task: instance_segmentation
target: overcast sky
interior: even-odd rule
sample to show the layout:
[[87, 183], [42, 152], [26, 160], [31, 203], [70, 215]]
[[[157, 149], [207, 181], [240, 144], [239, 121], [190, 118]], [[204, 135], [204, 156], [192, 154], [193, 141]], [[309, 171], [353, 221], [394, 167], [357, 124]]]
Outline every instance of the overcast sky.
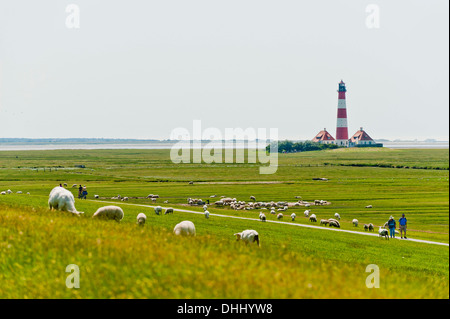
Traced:
[[[201, 120], [204, 128], [279, 128], [279, 138], [312, 139], [324, 126], [335, 137], [338, 83], [342, 78], [347, 85], [347, 110], [350, 136], [361, 126], [375, 139], [420, 139], [431, 138], [449, 140], [449, 0], [362, 1], [236, 0], [160, 0], [156, 1], [64, 0], [0, 1], [0, 137], [86, 137], [167, 139], [174, 128], [182, 126], [192, 131], [192, 120]], [[72, 30], [66, 26], [66, 6], [72, 3], [79, 6], [80, 28]], [[368, 28], [366, 6], [376, 4], [379, 8], [379, 28]]]

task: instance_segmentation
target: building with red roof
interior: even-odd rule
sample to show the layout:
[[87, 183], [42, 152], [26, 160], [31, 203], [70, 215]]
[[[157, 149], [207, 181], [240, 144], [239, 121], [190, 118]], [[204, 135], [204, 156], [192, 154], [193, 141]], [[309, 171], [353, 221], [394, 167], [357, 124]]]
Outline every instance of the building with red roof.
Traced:
[[316, 142], [324, 144], [334, 144], [335, 142], [335, 140], [328, 131], [327, 131], [325, 127], [324, 130], [320, 131], [312, 140], [314, 142]]

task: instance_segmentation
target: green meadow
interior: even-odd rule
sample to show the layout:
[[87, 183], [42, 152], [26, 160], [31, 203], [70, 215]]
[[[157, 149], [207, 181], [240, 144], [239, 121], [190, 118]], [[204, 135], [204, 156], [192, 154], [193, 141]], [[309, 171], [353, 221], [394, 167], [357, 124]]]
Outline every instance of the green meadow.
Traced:
[[[0, 298], [449, 298], [449, 247], [402, 240], [386, 240], [376, 237], [307, 228], [290, 225], [212, 216], [207, 220], [203, 215], [177, 211], [183, 209], [201, 212], [203, 207], [187, 206], [187, 198], [200, 198], [213, 204], [221, 195], [247, 201], [252, 194], [259, 201], [297, 201], [296, 196], [313, 204], [316, 199], [330, 201], [330, 205], [310, 207], [319, 219], [333, 217], [336, 212], [341, 215], [341, 229], [363, 232], [362, 224], [382, 225], [392, 214], [397, 221], [403, 212], [408, 219], [408, 237], [449, 244], [449, 150], [394, 150], [382, 148], [368, 149], [341, 149], [300, 153], [279, 154], [277, 173], [267, 175], [259, 175], [259, 164], [249, 163], [171, 163], [169, 150], [68, 150], [46, 151], [0, 151], [0, 191], [12, 190], [13, 194], [0, 196]], [[77, 198], [77, 191], [71, 184], [86, 185], [89, 193], [86, 200], [76, 199], [75, 206], [85, 214], [78, 218], [68, 213], [48, 210], [48, 192], [61, 183], [66, 183]], [[98, 208], [114, 202], [124, 210], [125, 216], [121, 222], [92, 220], [91, 216]], [[256, 229], [260, 235], [261, 247], [236, 242], [233, 234], [246, 229]], [[197, 235], [191, 238], [173, 236], [173, 227], [182, 220], [189, 220], [195, 223]], [[257, 219], [260, 210], [238, 211], [210, 205], [210, 213]], [[292, 207], [286, 212], [283, 221], [293, 224], [311, 224], [303, 215], [305, 207]], [[366, 288], [366, 266], [374, 263], [380, 268], [380, 288]], [[68, 264], [77, 264], [80, 270], [80, 288], [68, 289], [65, 284], [68, 274], [65, 270]], [[156, 205], [145, 197], [149, 194], [159, 194], [156, 204], [176, 209], [173, 215], [155, 216], [153, 208], [133, 205]], [[136, 215], [143, 211], [148, 217], [144, 227], [136, 226]], [[111, 199], [119, 194], [131, 198], [127, 203]], [[297, 219], [291, 222], [289, 215], [296, 212]], [[351, 222], [356, 217], [360, 226], [354, 227]], [[268, 220], [277, 219], [266, 210]]]

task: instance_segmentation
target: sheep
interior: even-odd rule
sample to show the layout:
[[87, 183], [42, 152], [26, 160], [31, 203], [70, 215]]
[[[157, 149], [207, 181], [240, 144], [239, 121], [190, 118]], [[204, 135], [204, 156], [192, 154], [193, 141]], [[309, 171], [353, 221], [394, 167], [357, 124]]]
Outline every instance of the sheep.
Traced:
[[151, 198], [152, 202], [155, 203], [156, 202], [156, 198]]
[[317, 222], [317, 219], [315, 214], [313, 214], [309, 217], [309, 221], [312, 222]]
[[277, 215], [277, 219], [282, 219], [283, 218], [283, 214], [282, 213], [278, 213]]
[[250, 199], [254, 201], [256, 201], [256, 200], [255, 196], [250, 196]]
[[30, 195], [30, 192], [25, 193], [28, 195]]
[[117, 206], [105, 206], [100, 208], [93, 214], [92, 218], [108, 219], [115, 220], [119, 222], [123, 219], [124, 215], [123, 209]]
[[305, 207], [310, 207], [310, 204], [308, 202], [306, 205], [305, 203]]
[[209, 219], [210, 214], [208, 210], [205, 210], [204, 215], [206, 219]]
[[195, 225], [190, 221], [182, 221], [175, 226], [173, 231], [175, 235], [190, 236], [195, 236], [196, 234]]
[[9, 188], [7, 191], [7, 194], [11, 194], [12, 192]]
[[291, 216], [292, 221], [295, 221], [296, 215], [295, 213], [292, 213]]
[[210, 198], [214, 198], [218, 195], [211, 195]]
[[164, 213], [164, 215], [169, 214], [173, 214], [174, 210], [173, 208], [167, 208]]
[[193, 185], [195, 183], [193, 181], [189, 181], [189, 185]]
[[48, 205], [50, 209], [55, 209], [63, 211], [67, 211], [79, 216], [79, 215], [84, 213], [82, 212], [78, 212], [75, 207], [75, 200], [73, 194], [69, 191], [64, 188], [58, 186], [53, 188], [49, 195]]
[[16, 194], [22, 194], [22, 191], [17, 191]]
[[373, 206], [372, 205], [369, 205], [365, 206], [365, 208], [373, 208]]
[[329, 224], [329, 220], [325, 219], [321, 219], [320, 221], [320, 225], [325, 225], [325, 226]]
[[6, 192], [4, 191], [3, 190], [0, 194], [2, 195], [6, 195]]
[[266, 217], [264, 213], [260, 212], [259, 217], [259, 219], [263, 222], [267, 221], [266, 220]]
[[340, 215], [337, 213], [334, 214], [334, 215], [337, 220], [340, 220]]
[[379, 237], [385, 237], [388, 241], [389, 239], [389, 232], [388, 230], [383, 228], [380, 225], [379, 230]]
[[374, 231], [374, 226], [371, 222], [368, 226], [368, 230], [370, 231]]
[[259, 238], [259, 233], [254, 230], [245, 230], [239, 233], [235, 233], [234, 236], [236, 236], [236, 240], [238, 241], [241, 240], [246, 244], [254, 242], [256, 242], [258, 246], [260, 245]]
[[94, 195], [94, 198], [98, 199], [99, 197], [99, 195]]
[[127, 197], [125, 197], [121, 200], [124, 201], [128, 201], [130, 199]]
[[305, 210], [304, 215], [306, 216], [304, 217], [309, 217], [310, 210]]
[[329, 222], [329, 226], [332, 227], [340, 228], [340, 223], [336, 220], [330, 219]]
[[167, 200], [166, 200], [162, 203], [167, 204], [170, 202]]
[[162, 214], [162, 208], [161, 206], [158, 206], [154, 207], [155, 214], [160, 215], [161, 212]]
[[369, 225], [368, 224], [364, 224], [364, 226], [363, 226], [365, 231], [368, 231], [369, 229]]
[[141, 226], [143, 226], [145, 223], [147, 218], [145, 214], [143, 213], [139, 213], [137, 216], [137, 224]]
[[72, 187], [72, 188], [76, 188], [78, 185], [77, 184], [73, 184]]
[[353, 219], [352, 222], [354, 227], [357, 227], [358, 225], [358, 220], [357, 219]]
[[213, 204], [219, 206], [223, 206], [224, 204], [224, 202], [222, 201], [217, 201]]
[[153, 197], [153, 194], [150, 194], [146, 197], [149, 199]]
[[63, 186], [66, 187], [69, 185], [66, 183], [64, 183]]
[[276, 212], [273, 208], [270, 212], [272, 214], [276, 214]]
[[152, 198], [156, 198], [155, 199], [160, 197], [158, 196], [160, 195], [153, 195]]
[[208, 207], [206, 204], [203, 206], [203, 210], [206, 211], [207, 211]]

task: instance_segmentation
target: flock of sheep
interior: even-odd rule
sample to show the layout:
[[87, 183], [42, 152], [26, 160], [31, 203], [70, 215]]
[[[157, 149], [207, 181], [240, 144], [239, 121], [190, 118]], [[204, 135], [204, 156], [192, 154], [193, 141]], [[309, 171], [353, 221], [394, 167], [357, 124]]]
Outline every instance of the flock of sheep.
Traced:
[[[79, 212], [75, 207], [75, 200], [73, 194], [65, 188], [57, 186], [50, 193], [48, 202], [49, 208], [63, 211], [67, 211], [78, 216], [79, 216], [85, 212]], [[121, 207], [110, 205], [112, 206], [105, 206], [100, 208], [93, 214], [92, 218], [107, 219], [119, 222], [124, 218], [124, 213]], [[196, 235], [195, 225], [190, 221], [183, 221], [175, 225], [173, 232], [175, 235], [194, 236]], [[237, 238], [237, 240], [241, 240], [246, 243], [251, 242], [257, 242], [259, 247], [259, 236], [257, 232], [253, 230], [245, 230], [242, 232], [234, 234]], [[138, 225], [143, 226], [147, 220], [147, 216], [143, 213], [139, 213], [136, 218]], [[154, 207], [155, 214], [160, 215], [163, 213], [163, 208], [159, 206]], [[164, 212], [164, 214], [173, 214], [174, 210], [173, 208], [167, 208]], [[209, 218], [209, 213], [205, 204], [204, 209], [204, 214], [206, 218]]]
[[[9, 189], [6, 191], [2, 191], [1, 190], [0, 195], [6, 195], [14, 193]], [[23, 192], [21, 191], [17, 191], [16, 194], [23, 194]], [[27, 195], [30, 195], [29, 191], [28, 193], [27, 191]]]

